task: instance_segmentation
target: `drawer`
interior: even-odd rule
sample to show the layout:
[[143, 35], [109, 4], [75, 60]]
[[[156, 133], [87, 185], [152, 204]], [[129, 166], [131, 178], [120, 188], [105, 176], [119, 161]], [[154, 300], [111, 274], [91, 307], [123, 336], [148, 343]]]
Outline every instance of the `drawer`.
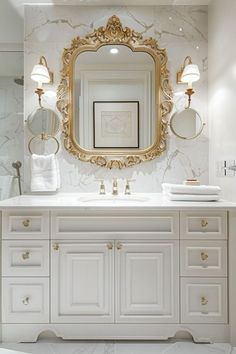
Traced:
[[3, 323], [49, 323], [49, 278], [15, 278], [3, 278], [2, 283], [2, 292], [3, 296], [2, 301], [2, 309]]
[[41, 239], [49, 239], [49, 213], [44, 211], [33, 212], [29, 211], [3, 211], [2, 219], [3, 229], [3, 239], [13, 239], [17, 238], [22, 239], [32, 239], [36, 238]]
[[227, 278], [181, 278], [181, 323], [205, 323], [203, 324], [212, 323], [227, 323]]
[[20, 241], [7, 241], [3, 240], [2, 245], [2, 276], [49, 276], [49, 241], [28, 240]]
[[218, 211], [214, 212], [206, 210], [207, 211], [203, 211], [181, 212], [180, 215], [180, 238], [185, 239], [227, 239], [227, 211]]
[[200, 240], [198, 241], [193, 240], [189, 241], [180, 241], [180, 270], [182, 276], [216, 276], [220, 277], [223, 276], [227, 276], [227, 241], [208, 241]]
[[52, 213], [52, 238], [57, 239], [62, 239], [66, 236], [70, 236], [72, 238], [76, 235], [80, 235], [83, 233], [88, 232], [92, 234], [97, 235], [101, 238], [101, 234], [118, 232], [143, 233], [141, 232], [152, 233], [156, 235], [162, 235], [162, 238], [179, 238], [179, 217], [178, 212], [160, 213], [154, 213], [150, 212], [147, 216], [134, 214], [132, 215], [127, 215], [127, 213], [117, 211], [115, 215], [104, 215], [104, 211], [101, 215], [78, 215], [66, 213]]

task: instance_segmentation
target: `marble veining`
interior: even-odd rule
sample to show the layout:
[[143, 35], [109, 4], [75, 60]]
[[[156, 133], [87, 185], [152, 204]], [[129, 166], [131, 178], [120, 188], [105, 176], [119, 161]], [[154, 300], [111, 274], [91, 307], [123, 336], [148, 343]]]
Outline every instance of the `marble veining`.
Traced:
[[[0, 190], [3, 186], [3, 179], [1, 176], [4, 176], [5, 182], [7, 177], [11, 178], [15, 175], [15, 171], [12, 167], [12, 161], [19, 160], [23, 162], [24, 158], [23, 156], [24, 152], [24, 140], [23, 117], [23, 87], [15, 84], [14, 81], [14, 77], [0, 77], [0, 180]], [[17, 187], [17, 183], [14, 182], [6, 194], [4, 191], [4, 198], [12, 196], [18, 193]], [[1, 198], [1, 191], [0, 193], [0, 200]]]
[[111, 341], [103, 342], [72, 342], [50, 343], [40, 342], [33, 344], [2, 344], [0, 348], [4, 348], [17, 351], [16, 354], [17, 354], [23, 351], [30, 354], [83, 354], [187, 354], [191, 353], [194, 354], [230, 354], [235, 352], [229, 344], [196, 344], [189, 342], [166, 343], [150, 342], [109, 342]]
[[[55, 110], [56, 99], [55, 93], [60, 80], [61, 58], [64, 47], [68, 47], [73, 37], [82, 36], [96, 28], [105, 25], [109, 17], [114, 14], [119, 16], [124, 26], [128, 26], [142, 33], [146, 37], [152, 36], [158, 40], [161, 46], [166, 48], [168, 53], [171, 84], [174, 92], [174, 111], [181, 109], [185, 106], [186, 98], [183, 93], [185, 86], [175, 84], [175, 76], [186, 55], [191, 55], [200, 68], [201, 72], [201, 81], [195, 84], [196, 92], [193, 98], [193, 108], [197, 109], [205, 122], [207, 123], [207, 7], [203, 6], [140, 6], [135, 7], [115, 6], [91, 6], [87, 7], [79, 6], [43, 6], [27, 5], [25, 11], [25, 118], [37, 107], [37, 99], [34, 93], [35, 83], [29, 78], [33, 66], [41, 55], [46, 55], [49, 67], [54, 73], [54, 84], [50, 86], [45, 85], [45, 91], [54, 91], [54, 96], [43, 95], [43, 105]], [[63, 136], [59, 134], [58, 138], [62, 146], [58, 156], [62, 178], [62, 192], [97, 192], [97, 179], [104, 178], [109, 190], [111, 183], [111, 179], [117, 177], [123, 180], [127, 178], [134, 179], [133, 189], [137, 192], [161, 192], [161, 182], [182, 182], [185, 178], [198, 177], [202, 183], [208, 183], [208, 130], [206, 125], [203, 135], [193, 141], [185, 141], [175, 138], [170, 131], [167, 140], [167, 151], [159, 158], [122, 171], [114, 170], [110, 171], [90, 164], [78, 161], [63, 149]], [[25, 192], [29, 191], [30, 182], [29, 167], [29, 154], [27, 150], [27, 142], [30, 137], [27, 127], [25, 127]]]

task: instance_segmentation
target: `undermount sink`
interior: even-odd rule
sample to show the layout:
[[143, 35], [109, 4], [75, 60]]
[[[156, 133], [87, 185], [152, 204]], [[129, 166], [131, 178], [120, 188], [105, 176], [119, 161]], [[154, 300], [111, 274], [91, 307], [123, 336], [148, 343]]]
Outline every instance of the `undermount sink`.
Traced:
[[136, 202], [137, 203], [147, 202], [151, 199], [150, 198], [145, 196], [129, 195], [119, 195], [115, 196], [111, 195], [99, 195], [95, 196], [84, 196], [79, 198], [80, 203], [81, 202], [88, 203], [112, 203], [110, 204], [117, 203], [128, 203], [132, 202], [132, 203]]

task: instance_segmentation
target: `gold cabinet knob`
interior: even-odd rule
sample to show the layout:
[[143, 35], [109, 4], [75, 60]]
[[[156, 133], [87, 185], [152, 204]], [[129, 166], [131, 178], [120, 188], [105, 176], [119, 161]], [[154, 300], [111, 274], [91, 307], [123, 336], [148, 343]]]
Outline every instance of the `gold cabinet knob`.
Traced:
[[24, 298], [23, 297], [22, 302], [24, 305], [28, 305], [29, 303], [29, 297], [28, 296]]
[[108, 250], [112, 250], [113, 248], [113, 243], [112, 242], [108, 242], [107, 245]]
[[117, 250], [121, 250], [122, 248], [122, 243], [121, 242], [117, 242], [116, 246]]
[[59, 249], [59, 244], [57, 243], [52, 245], [53, 249], [53, 250], [58, 251]]
[[208, 226], [208, 221], [204, 219], [201, 220], [201, 225], [203, 228]]
[[25, 227], [29, 227], [30, 223], [30, 220], [29, 219], [25, 219], [22, 221], [22, 225]]
[[202, 296], [201, 299], [201, 305], [204, 306], [208, 304], [208, 301], [206, 297]]
[[207, 253], [203, 252], [201, 252], [201, 260], [203, 261], [207, 261], [208, 257], [209, 257]]
[[23, 260], [26, 260], [30, 258], [30, 252], [28, 251], [24, 251], [26, 252], [23, 252], [21, 256]]

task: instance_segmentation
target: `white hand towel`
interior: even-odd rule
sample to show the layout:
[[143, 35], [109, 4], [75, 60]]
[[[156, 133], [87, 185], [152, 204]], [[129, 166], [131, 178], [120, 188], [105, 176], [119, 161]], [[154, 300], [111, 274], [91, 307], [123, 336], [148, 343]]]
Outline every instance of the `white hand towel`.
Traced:
[[34, 153], [31, 157], [31, 192], [52, 192], [57, 190], [60, 186], [60, 179], [59, 166], [55, 154], [45, 155], [36, 155]]
[[200, 201], [204, 202], [211, 201], [217, 201], [220, 199], [219, 195], [209, 195], [211, 194], [206, 195], [192, 194], [194, 195], [188, 194], [181, 194], [167, 193], [166, 196], [170, 201], [194, 201], [192, 202]]
[[0, 200], [3, 200], [11, 197], [12, 193], [13, 182], [13, 178], [15, 177], [8, 175], [4, 176], [0, 176]]
[[205, 185], [195, 186], [190, 185], [174, 184], [163, 183], [162, 186], [164, 194], [165, 193], [184, 194], [189, 194], [194, 195], [192, 194], [201, 195], [217, 195], [220, 193], [221, 189], [220, 187], [216, 186]]

